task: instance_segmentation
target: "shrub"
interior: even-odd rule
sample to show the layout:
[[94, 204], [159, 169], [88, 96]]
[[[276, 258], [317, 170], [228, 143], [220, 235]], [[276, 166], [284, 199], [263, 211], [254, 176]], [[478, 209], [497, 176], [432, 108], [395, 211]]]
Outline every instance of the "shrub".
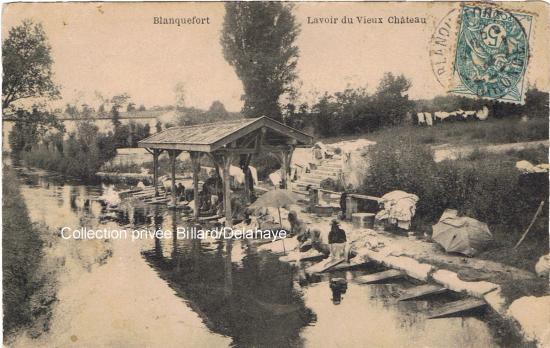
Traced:
[[409, 138], [401, 138], [397, 141], [389, 139], [372, 146], [369, 157], [369, 167], [362, 190], [377, 197], [394, 190], [400, 190], [415, 194], [421, 198], [417, 206], [417, 213], [421, 215], [432, 216], [432, 207], [440, 205], [440, 197], [437, 196], [439, 183], [434, 178], [436, 167], [431, 149], [427, 146], [416, 143]]
[[[515, 167], [515, 160], [498, 155], [475, 151], [467, 158], [454, 161], [447, 160], [436, 164], [428, 147], [402, 139], [394, 143], [386, 142], [372, 146], [369, 158], [370, 164], [362, 189], [363, 193], [379, 196], [394, 190], [402, 190], [420, 196], [413, 225], [418, 228], [419, 222], [434, 224], [446, 208], [453, 208], [466, 215], [487, 223], [492, 227], [505, 225], [510, 236], [516, 236], [528, 223], [541, 200], [548, 196], [548, 184], [547, 175], [543, 175], [545, 180], [535, 180], [528, 176], [524, 178]], [[540, 224], [543, 230], [548, 228], [548, 216], [546, 215]]]

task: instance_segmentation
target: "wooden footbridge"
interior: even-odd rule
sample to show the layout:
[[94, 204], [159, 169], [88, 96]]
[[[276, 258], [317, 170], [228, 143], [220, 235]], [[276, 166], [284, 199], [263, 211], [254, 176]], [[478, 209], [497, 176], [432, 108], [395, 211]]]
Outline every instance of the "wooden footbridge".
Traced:
[[[289, 182], [291, 158], [295, 148], [312, 146], [314, 137], [264, 116], [258, 118], [250, 118], [196, 125], [169, 128], [140, 141], [137, 146], [144, 148], [153, 155], [154, 172], [153, 183], [155, 190], [155, 196], [158, 196], [158, 158], [163, 151], [167, 151], [171, 162], [172, 198], [173, 205], [176, 206], [175, 184], [175, 162], [178, 155], [185, 151], [189, 152], [192, 163], [194, 196], [195, 198], [194, 215], [198, 220], [199, 212], [199, 183], [198, 176], [200, 169], [200, 160], [203, 155], [210, 157], [216, 168], [218, 175], [222, 178], [225, 216], [231, 217], [230, 184], [230, 176], [229, 171], [232, 163], [238, 161], [240, 168], [246, 173], [253, 155], [268, 153], [274, 156], [281, 164], [281, 175], [284, 188]], [[245, 175], [245, 189], [248, 197], [249, 189], [248, 175]], [[226, 218], [226, 225], [232, 226], [231, 218]]]

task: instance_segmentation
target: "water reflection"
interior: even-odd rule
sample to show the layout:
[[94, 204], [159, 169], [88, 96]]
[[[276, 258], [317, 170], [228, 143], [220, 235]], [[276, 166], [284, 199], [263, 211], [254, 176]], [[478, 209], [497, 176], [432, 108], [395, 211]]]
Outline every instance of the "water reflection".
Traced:
[[[290, 265], [279, 262], [277, 257], [269, 254], [250, 252], [254, 249], [245, 242], [231, 241], [220, 243], [216, 249], [201, 250], [201, 241], [194, 239], [176, 239], [174, 234], [172, 241], [156, 239], [153, 248], [142, 253], [146, 259], [181, 297], [186, 299], [201, 316], [211, 330], [233, 337], [234, 346], [295, 346], [300, 344], [300, 329], [312, 321], [312, 312], [305, 307], [301, 294], [293, 288], [293, 271]], [[177, 228], [177, 213], [169, 212], [171, 228]], [[159, 211], [154, 218], [156, 229], [162, 224], [162, 218]], [[234, 263], [232, 258], [236, 251], [239, 256], [243, 254], [241, 264]], [[166, 243], [173, 249], [169, 254], [164, 253]]]
[[[436, 347], [463, 347], [507, 345], [512, 346], [522, 343], [515, 337], [505, 336], [504, 342], [496, 328], [483, 321], [484, 317], [476, 317], [427, 320], [426, 312], [453, 298], [445, 297], [421, 301], [398, 302], [398, 298], [404, 289], [414, 285], [405, 281], [382, 285], [357, 285], [352, 279], [375, 269], [310, 276], [304, 272], [308, 262], [296, 267], [278, 261], [278, 256], [263, 252], [259, 253], [254, 242], [246, 241], [209, 242], [192, 239], [178, 239], [174, 233], [172, 239], [154, 239], [144, 245], [142, 256], [157, 273], [201, 318], [210, 331], [232, 337], [234, 346], [407, 346], [412, 345]], [[25, 189], [31, 192], [27, 205], [31, 216], [55, 228], [61, 226], [94, 226], [107, 211], [96, 199], [104, 193], [101, 185], [86, 185], [43, 173], [30, 173], [25, 172], [18, 173]], [[181, 212], [168, 210], [163, 207], [123, 201], [116, 213], [115, 222], [122, 227], [133, 228], [143, 227], [174, 231], [179, 226], [186, 226]]]

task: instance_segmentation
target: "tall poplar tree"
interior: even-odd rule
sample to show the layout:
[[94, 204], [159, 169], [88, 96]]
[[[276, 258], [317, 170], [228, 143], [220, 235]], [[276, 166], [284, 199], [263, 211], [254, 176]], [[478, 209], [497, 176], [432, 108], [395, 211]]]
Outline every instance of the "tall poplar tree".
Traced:
[[278, 2], [226, 2], [225, 7], [226, 11], [221, 40], [225, 59], [233, 66], [244, 87], [244, 106], [242, 112], [247, 117], [258, 117], [264, 115], [280, 121], [282, 118], [279, 100], [282, 95], [293, 91], [292, 83], [296, 77], [296, 68], [299, 51], [295, 41], [299, 33], [299, 27], [292, 12], [293, 4]]

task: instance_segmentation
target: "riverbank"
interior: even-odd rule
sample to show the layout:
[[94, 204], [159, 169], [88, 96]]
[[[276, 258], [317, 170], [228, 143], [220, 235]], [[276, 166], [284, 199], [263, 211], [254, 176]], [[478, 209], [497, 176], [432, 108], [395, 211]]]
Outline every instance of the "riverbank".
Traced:
[[[486, 346], [494, 346], [507, 341], [488, 317], [476, 317], [428, 320], [426, 310], [438, 304], [421, 302], [395, 304], [395, 293], [415, 284], [405, 279], [398, 285], [366, 286], [350, 283], [344, 302], [335, 305], [329, 280], [332, 275], [313, 277], [303, 284], [296, 269], [279, 261], [277, 255], [261, 252], [259, 247], [246, 241], [220, 244], [214, 251], [210, 245], [194, 241], [168, 239], [133, 242], [126, 240], [63, 240], [54, 235], [57, 241], [51, 255], [59, 255], [57, 297], [49, 331], [34, 339], [23, 333], [9, 346], [140, 346], [174, 346], [183, 344], [208, 345], [259, 345], [276, 342], [289, 346], [293, 343], [316, 346], [320, 337], [333, 344], [340, 344], [342, 335], [365, 338], [365, 323], [374, 323], [384, 318], [383, 335], [375, 335], [377, 326], [369, 325], [369, 337], [363, 339], [374, 345], [383, 345], [387, 337], [395, 337], [396, 342], [413, 342], [421, 346], [433, 346], [445, 339], [457, 347], [460, 343], [487, 342]], [[43, 174], [29, 173], [26, 169], [18, 172], [23, 198], [27, 204], [31, 221], [42, 221], [55, 231], [61, 226], [91, 226], [111, 229], [130, 226], [147, 226], [169, 230], [185, 225], [183, 215], [157, 206], [127, 204], [120, 207], [125, 212], [117, 221], [102, 223], [97, 220], [103, 210], [97, 199], [105, 193], [102, 185], [83, 185], [76, 182], [68, 182]], [[374, 271], [377, 267], [367, 267], [344, 273], [349, 280]], [[350, 240], [363, 231], [345, 223], [343, 227], [349, 232]], [[306, 215], [313, 222], [328, 228], [328, 220]], [[336, 334], [326, 327], [338, 328]], [[364, 341], [347, 342], [359, 345]]]
[[50, 256], [51, 247], [53, 243], [53, 236], [47, 226], [38, 223], [34, 223], [30, 220], [27, 207], [21, 195], [18, 182], [14, 172], [10, 166], [4, 165], [3, 170], [2, 232], [3, 292], [4, 323], [3, 327], [5, 342], [9, 341], [13, 334], [20, 330], [26, 330], [30, 336], [35, 337], [48, 328], [51, 315], [51, 308], [56, 300], [55, 284], [56, 272], [55, 263]]
[[[448, 254], [435, 243], [423, 239], [411, 238], [384, 231], [356, 227], [347, 222], [341, 222], [342, 228], [347, 231], [350, 247], [357, 255], [352, 262], [356, 265], [362, 265], [373, 262], [382, 266], [402, 271], [410, 277], [419, 281], [439, 284], [448, 289], [484, 300], [497, 314], [507, 322], [510, 328], [514, 327], [524, 336], [526, 341], [535, 341], [541, 346], [547, 346], [550, 342], [544, 326], [538, 323], [550, 321], [550, 316], [545, 305], [550, 297], [548, 278], [539, 278], [532, 271], [489, 260], [474, 257], [470, 258], [456, 254]], [[322, 218], [307, 213], [303, 218], [311, 228], [318, 228], [321, 232], [321, 237], [326, 243], [331, 218]], [[530, 317], [526, 315], [526, 311], [530, 313]]]
[[36, 179], [39, 175], [22, 176], [25, 183], [21, 188], [20, 202], [25, 202], [28, 208], [30, 221], [39, 222], [49, 228], [40, 232], [42, 238], [48, 238], [41, 262], [54, 281], [55, 287], [49, 287], [56, 299], [48, 309], [49, 323], [47, 327], [39, 325], [35, 332], [25, 327], [9, 337], [8, 345], [12, 347], [125, 346], [141, 346], [178, 347], [183, 343], [193, 346], [228, 346], [231, 340], [208, 330], [201, 319], [157, 274], [143, 258], [141, 252], [148, 246], [139, 241], [98, 239], [90, 240], [63, 239], [59, 234], [60, 226], [90, 226], [117, 229], [122, 226], [116, 222], [100, 222], [101, 207], [95, 199], [102, 194], [101, 186], [79, 186]]

